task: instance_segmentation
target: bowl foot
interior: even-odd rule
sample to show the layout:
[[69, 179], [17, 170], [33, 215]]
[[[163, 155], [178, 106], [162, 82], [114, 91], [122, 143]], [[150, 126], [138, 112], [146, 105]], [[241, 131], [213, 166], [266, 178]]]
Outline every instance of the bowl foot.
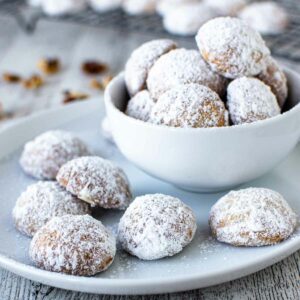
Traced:
[[203, 187], [187, 186], [183, 185], [173, 185], [176, 187], [182, 190], [189, 191], [187, 192], [200, 193], [209, 194], [225, 192], [229, 191], [240, 186], [242, 184], [238, 184], [236, 185], [221, 187], [211, 187], [207, 188]]

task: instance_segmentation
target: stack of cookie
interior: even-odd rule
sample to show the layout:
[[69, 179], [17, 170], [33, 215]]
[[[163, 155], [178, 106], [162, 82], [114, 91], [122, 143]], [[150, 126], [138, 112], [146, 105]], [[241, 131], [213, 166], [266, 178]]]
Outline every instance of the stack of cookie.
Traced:
[[[18, 198], [12, 213], [14, 224], [20, 232], [32, 238], [29, 251], [30, 258], [40, 268], [50, 271], [82, 276], [90, 276], [106, 270], [112, 263], [116, 254], [116, 239], [113, 233], [100, 222], [91, 216], [93, 207], [124, 210], [128, 207], [132, 199], [132, 195], [128, 179], [123, 170], [118, 167], [111, 162], [98, 156], [91, 156], [90, 152], [84, 142], [69, 132], [58, 130], [53, 130], [40, 135], [30, 142], [26, 143], [20, 159], [20, 164], [25, 173], [40, 181], [29, 186]], [[175, 255], [183, 250], [193, 239], [197, 228], [195, 215], [192, 210], [180, 200], [170, 196], [159, 194], [139, 196], [126, 211], [120, 222], [118, 236], [123, 248], [128, 252], [142, 259], [151, 260]], [[149, 228], [144, 232], [145, 223]]]
[[29, 186], [19, 197], [13, 210], [13, 220], [17, 229], [28, 236], [33, 237], [30, 248], [30, 256], [38, 267], [52, 271], [76, 275], [93, 275], [108, 268], [113, 261], [116, 251], [116, 240], [112, 233], [97, 220], [90, 216], [92, 212], [91, 207], [97, 206], [107, 209], [125, 209], [131, 201], [132, 196], [128, 180], [123, 170], [116, 166], [111, 162], [97, 156], [90, 156], [90, 152], [84, 142], [69, 132], [58, 130], [53, 130], [42, 134], [26, 144], [21, 156], [20, 163], [23, 170], [32, 177], [41, 180]]
[[125, 80], [130, 97], [125, 114], [137, 119], [155, 124], [176, 127], [190, 127], [195, 128], [218, 127], [251, 123], [273, 117], [280, 114], [288, 96], [288, 89], [286, 76], [278, 64], [271, 55], [270, 51], [259, 33], [239, 19], [230, 17], [220, 17], [209, 21], [200, 28], [196, 37], [198, 50], [190, 50], [179, 48], [172, 40], [156, 40], [145, 43], [133, 52], [125, 67]]

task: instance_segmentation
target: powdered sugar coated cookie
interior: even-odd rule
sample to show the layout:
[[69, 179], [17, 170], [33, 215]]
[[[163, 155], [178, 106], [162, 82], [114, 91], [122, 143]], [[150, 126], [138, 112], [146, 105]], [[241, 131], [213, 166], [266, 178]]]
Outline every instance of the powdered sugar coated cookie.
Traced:
[[270, 55], [270, 51], [265, 44], [259, 33], [253, 29], [244, 22], [236, 18], [224, 17], [220, 17], [209, 21], [201, 27], [196, 37], [196, 40], [202, 56], [207, 63], [209, 63], [213, 70], [229, 78], [235, 78], [243, 76], [254, 76], [263, 71], [266, 67], [266, 58]]
[[224, 104], [218, 95], [206, 86], [195, 84], [187, 84], [185, 85], [181, 85], [168, 91], [161, 96], [159, 98], [152, 110], [149, 121], [155, 124], [175, 127], [202, 128], [228, 126], [228, 113], [225, 108]]
[[184, 247], [188, 245], [192, 240], [195, 234], [197, 228], [195, 215], [192, 210], [177, 198], [161, 194], [156, 194], [152, 195], [147, 195], [136, 198], [126, 211], [119, 223], [118, 236], [122, 246], [125, 250], [141, 259], [148, 260], [152, 260], [174, 255], [182, 251]]
[[14, 222], [17, 229], [21, 232], [29, 236], [32, 236], [53, 217], [67, 215], [65, 214], [80, 215], [90, 214], [90, 209], [88, 204], [73, 196], [62, 188], [58, 183], [52, 181], [50, 182], [38, 182], [29, 186], [18, 198], [12, 213]]
[[263, 188], [250, 188], [231, 192], [219, 200], [211, 209], [209, 221], [212, 233], [219, 241], [231, 244], [237, 246], [259, 246], [272, 245], [280, 242], [288, 238], [294, 232], [297, 222], [297, 217], [283, 197], [278, 192]]
[[227, 92], [227, 104], [231, 120], [232, 120], [233, 124], [251, 123], [257, 121], [262, 120], [273, 117], [280, 114], [280, 108], [278, 104], [277, 100], [275, 96], [272, 92], [269, 86], [266, 85], [261, 81], [255, 78], [242, 77], [234, 80], [229, 84]]
[[112, 264], [116, 251], [116, 242], [114, 237], [111, 232], [106, 229], [101, 222], [88, 215], [78, 216], [70, 215], [66, 215], [61, 217], [55, 217], [46, 224], [36, 233], [31, 242], [29, 253], [31, 259], [37, 267], [49, 271], [81, 276], [92, 276], [107, 269]]
[[89, 203], [94, 206], [98, 206], [109, 209], [125, 209], [129, 204], [132, 197], [128, 180], [123, 170], [118, 167], [109, 161], [95, 156], [90, 156], [88, 157], [83, 157], [70, 161], [61, 167], [57, 176], [57, 180], [61, 186], [65, 187], [67, 191], [78, 197], [80, 199]]
[[160, 57], [150, 70], [147, 81], [147, 86], [153, 99], [158, 99], [160, 95], [172, 88], [182, 84], [195, 83], [204, 85], [210, 88], [217, 93], [222, 96], [226, 90], [227, 84], [227, 80], [221, 76], [212, 71], [203, 59], [198, 51], [194, 50], [180, 49], [176, 49]]
[[68, 161], [74, 158], [90, 154], [86, 146], [79, 138], [68, 132], [60, 130], [50, 130], [38, 136], [33, 140], [25, 144], [20, 160], [20, 165], [27, 174], [39, 179], [55, 179], [55, 178], [60, 167]]

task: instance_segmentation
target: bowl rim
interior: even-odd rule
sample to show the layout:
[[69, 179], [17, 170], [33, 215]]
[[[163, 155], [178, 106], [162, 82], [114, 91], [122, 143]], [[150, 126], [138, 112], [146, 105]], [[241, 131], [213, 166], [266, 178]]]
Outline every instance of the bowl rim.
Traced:
[[[112, 101], [111, 92], [117, 82], [121, 80], [125, 83], [124, 76], [124, 70], [117, 75], [113, 79], [109, 84], [105, 90], [104, 97], [105, 104], [106, 108], [109, 107], [115, 111], [119, 116], [121, 118], [130, 123], [145, 127], [146, 128], [164, 131], [169, 132], [178, 132], [192, 133], [199, 132], [203, 133], [212, 132], [231, 132], [229, 133], [250, 129], [254, 129], [259, 128], [263, 126], [271, 126], [275, 123], [283, 122], [292, 115], [300, 113], [300, 98], [299, 103], [287, 111], [280, 114], [276, 116], [263, 120], [259, 120], [255, 122], [229, 126], [217, 127], [199, 128], [179, 127], [163, 126], [159, 125], [133, 118], [127, 115], [115, 106]], [[300, 74], [293, 70], [289, 68], [284, 66], [283, 68], [284, 72], [290, 75], [297, 77], [300, 84]], [[300, 131], [300, 125], [299, 128]]]

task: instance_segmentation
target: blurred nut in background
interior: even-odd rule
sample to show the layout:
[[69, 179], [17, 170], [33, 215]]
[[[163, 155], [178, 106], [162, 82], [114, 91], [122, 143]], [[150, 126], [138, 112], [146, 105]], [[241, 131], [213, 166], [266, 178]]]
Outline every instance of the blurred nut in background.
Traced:
[[108, 70], [108, 66], [104, 63], [94, 60], [89, 60], [82, 63], [82, 71], [86, 74], [91, 75], [95, 75], [103, 73], [107, 71]]
[[91, 80], [89, 85], [90, 87], [90, 88], [99, 90], [103, 90], [103, 86], [101, 82], [101, 81], [98, 80], [94, 78], [94, 79]]
[[54, 74], [60, 71], [61, 67], [61, 66], [60, 62], [58, 58], [42, 58], [38, 63], [38, 68], [44, 73], [50, 75], [50, 74]]
[[68, 90], [64, 92], [64, 96], [63, 103], [66, 104], [76, 101], [85, 100], [90, 97], [88, 96], [90, 95], [80, 92], [70, 91]]
[[2, 77], [5, 82], [10, 83], [19, 83], [21, 80], [21, 78], [18, 74], [12, 73], [5, 72], [7, 73], [3, 73]]
[[105, 76], [102, 80], [102, 84], [104, 90], [110, 82], [113, 78], [113, 77], [112, 75], [109, 75]]
[[32, 90], [37, 89], [43, 85], [44, 85], [44, 81], [42, 77], [39, 75], [33, 74], [35, 75], [33, 75], [27, 79], [23, 81], [23, 86], [27, 89], [28, 89]]
[[104, 90], [112, 79], [113, 79], [113, 76], [109, 75], [105, 75], [101, 80], [99, 80], [95, 78], [90, 81], [90, 88], [100, 90]]

